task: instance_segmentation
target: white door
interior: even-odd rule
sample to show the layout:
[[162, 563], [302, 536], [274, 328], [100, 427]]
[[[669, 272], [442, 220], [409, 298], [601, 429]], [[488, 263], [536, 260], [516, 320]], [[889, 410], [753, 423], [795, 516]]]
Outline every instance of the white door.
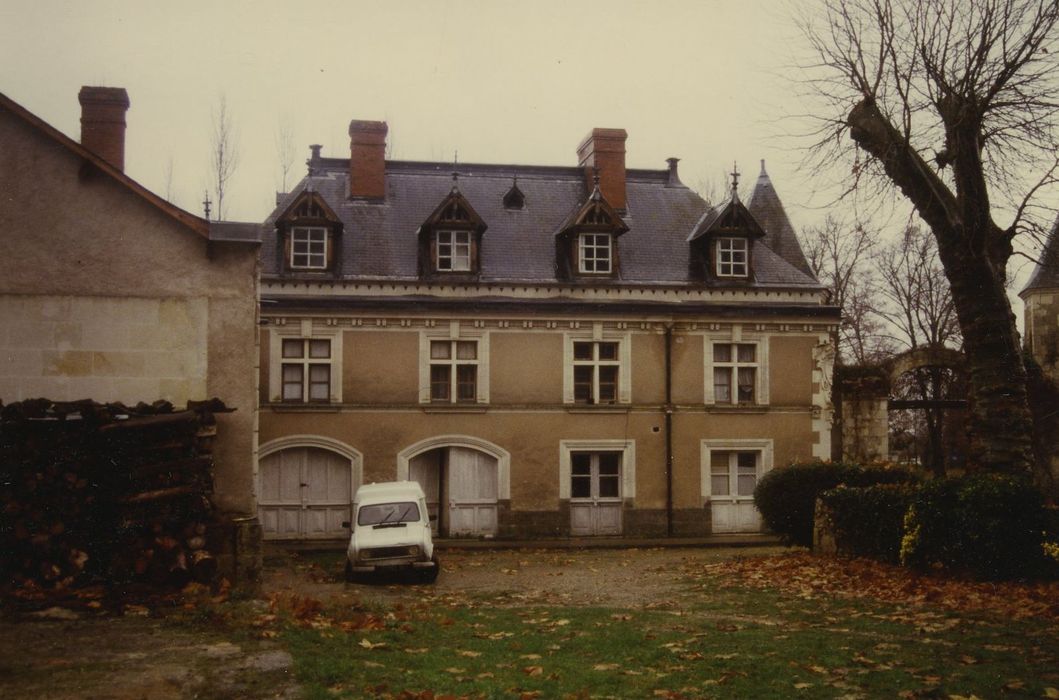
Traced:
[[442, 450], [434, 450], [415, 456], [409, 462], [409, 479], [418, 482], [425, 493], [432, 534], [437, 537], [439, 525], [439, 511], [440, 461], [442, 454]]
[[341, 524], [350, 519], [350, 508], [353, 494], [352, 467], [349, 459], [328, 450], [310, 447], [300, 447], [282, 450], [262, 458], [259, 464], [259, 518], [265, 536], [271, 539], [340, 538], [348, 536], [348, 530]]
[[476, 450], [459, 447], [449, 447], [448, 455], [449, 536], [493, 536], [497, 531], [498, 471], [496, 458]]
[[570, 501], [571, 523], [571, 536], [618, 535], [622, 533], [621, 452], [571, 453], [571, 497]]
[[761, 470], [761, 453], [757, 451], [737, 451], [711, 450], [710, 455], [710, 497], [712, 516], [712, 532], [717, 533], [736, 533], [757, 532], [761, 531], [761, 519], [753, 501], [753, 495]]

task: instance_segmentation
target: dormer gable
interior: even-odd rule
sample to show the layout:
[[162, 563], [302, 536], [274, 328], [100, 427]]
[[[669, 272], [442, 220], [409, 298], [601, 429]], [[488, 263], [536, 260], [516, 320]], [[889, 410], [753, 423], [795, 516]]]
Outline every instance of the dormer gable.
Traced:
[[283, 272], [291, 274], [311, 273], [326, 273], [339, 274], [339, 257], [334, 254], [340, 247], [343, 224], [319, 192], [307, 189], [296, 195], [276, 219], [277, 244], [280, 248]]
[[616, 209], [610, 205], [601, 193], [597, 183], [588, 199], [570, 214], [561, 225], [556, 235], [557, 276], [561, 279], [617, 278], [620, 272], [617, 241], [619, 236], [628, 231], [628, 227]]
[[752, 262], [755, 242], [765, 237], [765, 232], [734, 191], [729, 200], [704, 214], [688, 238], [690, 249], [690, 275], [692, 279], [707, 283], [744, 282], [753, 281]]
[[421, 277], [476, 277], [480, 269], [481, 238], [488, 226], [455, 184], [450, 192], [420, 226], [418, 231], [419, 269]]

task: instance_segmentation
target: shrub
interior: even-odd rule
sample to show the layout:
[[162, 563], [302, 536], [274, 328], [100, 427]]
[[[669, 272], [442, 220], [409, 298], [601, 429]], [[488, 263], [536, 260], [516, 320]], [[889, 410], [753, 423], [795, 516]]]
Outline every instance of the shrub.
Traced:
[[985, 579], [1004, 579], [1036, 575], [1045, 570], [1044, 533], [1047, 523], [1043, 499], [1038, 489], [1027, 480], [1004, 475], [981, 474], [959, 479], [943, 479], [925, 484], [913, 497], [907, 514], [901, 550], [901, 563], [919, 568], [927, 568], [937, 565]]
[[864, 468], [851, 464], [815, 461], [807, 463], [796, 463], [784, 468], [771, 471], [760, 480], [754, 492], [754, 501], [767, 527], [786, 543], [807, 546], [812, 546], [814, 512], [816, 500], [820, 493], [834, 488], [841, 484], [852, 486], [865, 486], [887, 483], [909, 483], [916, 478], [906, 471], [878, 467]]
[[905, 514], [915, 493], [915, 487], [908, 484], [895, 484], [891, 483], [860, 487], [841, 486], [820, 494], [820, 499], [827, 508], [837, 550], [844, 554], [868, 557], [892, 563], [899, 563]]

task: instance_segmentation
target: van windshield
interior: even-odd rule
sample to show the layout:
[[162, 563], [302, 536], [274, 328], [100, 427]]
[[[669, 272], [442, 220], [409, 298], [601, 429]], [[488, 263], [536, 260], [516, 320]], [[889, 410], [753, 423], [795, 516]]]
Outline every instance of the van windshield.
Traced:
[[361, 526], [383, 524], [392, 524], [408, 522], [417, 522], [420, 518], [419, 506], [414, 502], [396, 502], [392, 503], [362, 505], [358, 513], [357, 524]]

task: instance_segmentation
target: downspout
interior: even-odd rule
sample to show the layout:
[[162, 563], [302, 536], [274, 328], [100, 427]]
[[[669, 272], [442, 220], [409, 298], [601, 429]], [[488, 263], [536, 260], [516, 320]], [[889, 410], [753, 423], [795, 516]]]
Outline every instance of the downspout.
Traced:
[[671, 360], [673, 323], [666, 323], [665, 328], [665, 403], [664, 407], [665, 429], [666, 490], [666, 515], [667, 537], [673, 537], [673, 465], [672, 422], [673, 413], [672, 398], [672, 373]]

